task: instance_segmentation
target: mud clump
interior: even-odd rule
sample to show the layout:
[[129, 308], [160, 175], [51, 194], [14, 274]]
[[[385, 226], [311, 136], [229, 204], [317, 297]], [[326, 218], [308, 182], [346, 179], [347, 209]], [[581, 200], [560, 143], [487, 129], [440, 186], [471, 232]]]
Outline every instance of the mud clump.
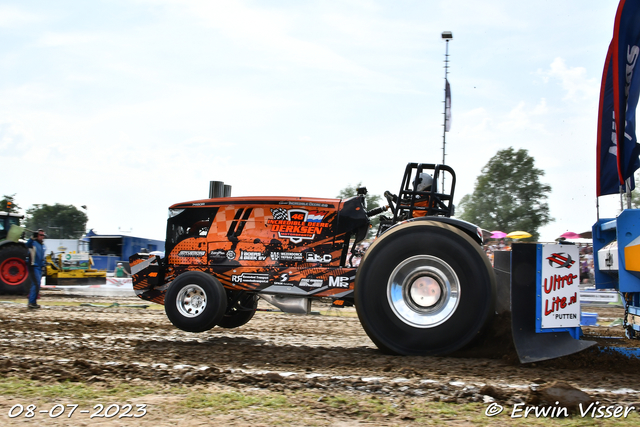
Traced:
[[562, 381], [554, 381], [553, 383], [545, 385], [539, 388], [533, 388], [527, 398], [527, 405], [544, 406], [566, 408], [569, 414], [573, 414], [578, 413], [580, 406], [585, 407], [595, 401], [590, 395], [581, 390]]

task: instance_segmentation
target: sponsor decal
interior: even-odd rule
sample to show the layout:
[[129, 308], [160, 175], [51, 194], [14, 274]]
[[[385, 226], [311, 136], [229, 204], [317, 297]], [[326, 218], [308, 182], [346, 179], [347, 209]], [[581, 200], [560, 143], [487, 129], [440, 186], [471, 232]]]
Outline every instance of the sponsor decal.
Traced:
[[336, 277], [329, 277], [329, 285], [327, 285], [331, 288], [349, 288], [349, 278], [347, 277], [342, 276], [338, 276]]
[[329, 227], [329, 224], [322, 222], [327, 212], [317, 211], [309, 211], [302, 209], [291, 209], [277, 208], [271, 210], [273, 217], [267, 221], [271, 226], [271, 232], [278, 232], [279, 238], [288, 238], [293, 243], [299, 243], [303, 240], [312, 240], [316, 235], [321, 233], [324, 228]]
[[292, 283], [288, 282], [289, 278], [289, 273], [282, 273], [274, 283], [276, 285], [292, 286]]
[[221, 249], [217, 249], [219, 250], [213, 250], [209, 252], [209, 258], [214, 261], [221, 261], [227, 259], [226, 253], [227, 252]]
[[570, 268], [575, 262], [569, 254], [560, 252], [562, 253], [552, 253], [549, 257], [545, 258], [548, 260], [550, 266], [557, 268]]
[[243, 273], [240, 275], [232, 275], [232, 282], [237, 283], [269, 283], [269, 274], [247, 273]]
[[183, 250], [178, 253], [178, 256], [183, 257], [200, 257], [204, 256], [206, 252], [205, 251], [193, 250]]
[[271, 252], [270, 257], [273, 261], [290, 262], [299, 262], [303, 261], [303, 254], [294, 252], [293, 253], [287, 252]]
[[295, 205], [302, 206], [317, 207], [326, 208], [330, 206], [328, 204], [311, 202], [290, 201], [283, 201], [278, 203], [281, 205]]
[[542, 253], [538, 275], [540, 281], [537, 285], [537, 305], [540, 321], [540, 328], [556, 328], [575, 327], [579, 326], [581, 314], [579, 294], [579, 264], [574, 260], [579, 259], [578, 247], [561, 247], [567, 252], [560, 252], [560, 245], [542, 245]]
[[306, 262], [311, 263], [330, 263], [332, 260], [332, 255], [330, 254], [320, 255], [313, 253], [306, 253]]
[[266, 256], [260, 252], [250, 252], [242, 250], [241, 251], [241, 252], [239, 260], [256, 261], [262, 261], [266, 260]]
[[304, 278], [306, 279], [301, 279], [298, 286], [301, 287], [306, 287], [317, 288], [322, 286], [323, 284], [323, 280], [321, 279], [308, 279]]
[[236, 255], [236, 253], [232, 250], [228, 250], [226, 254], [227, 259], [231, 260], [235, 259]]
[[192, 203], [192, 206], [203, 206], [206, 204], [202, 202], [199, 203]]

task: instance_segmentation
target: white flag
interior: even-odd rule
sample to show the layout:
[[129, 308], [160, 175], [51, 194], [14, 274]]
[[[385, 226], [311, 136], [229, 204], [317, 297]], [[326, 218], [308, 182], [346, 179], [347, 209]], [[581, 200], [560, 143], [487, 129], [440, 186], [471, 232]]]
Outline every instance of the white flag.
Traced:
[[451, 125], [451, 94], [450, 85], [447, 79], [446, 78], [445, 93], [445, 132], [449, 132]]

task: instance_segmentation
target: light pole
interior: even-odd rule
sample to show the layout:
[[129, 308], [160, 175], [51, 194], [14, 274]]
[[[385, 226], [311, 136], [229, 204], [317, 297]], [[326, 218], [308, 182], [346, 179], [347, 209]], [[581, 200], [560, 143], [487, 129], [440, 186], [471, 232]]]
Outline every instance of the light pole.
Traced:
[[[443, 114], [444, 118], [443, 131], [443, 148], [442, 165], [446, 164], [445, 162], [446, 150], [446, 132], [449, 130], [450, 120], [448, 116], [450, 115], [450, 92], [448, 80], [448, 62], [449, 64], [448, 55], [448, 45], [449, 41], [453, 38], [451, 31], [444, 31], [441, 35], [442, 39], [444, 39], [446, 43], [445, 58], [445, 77], [444, 100], [444, 110]], [[442, 187], [441, 191], [444, 191], [445, 178], [443, 173], [442, 180]]]

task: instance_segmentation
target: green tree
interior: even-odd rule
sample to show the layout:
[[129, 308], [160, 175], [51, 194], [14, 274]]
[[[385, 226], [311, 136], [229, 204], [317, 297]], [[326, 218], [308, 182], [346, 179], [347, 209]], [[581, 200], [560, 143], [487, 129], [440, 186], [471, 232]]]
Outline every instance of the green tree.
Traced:
[[62, 239], [75, 239], [79, 238], [83, 235], [88, 219], [87, 215], [72, 205], [67, 205], [57, 204], [53, 205], [41, 204], [37, 204], [26, 211], [26, 228], [31, 230], [44, 229], [48, 237]]
[[535, 168], [533, 159], [525, 149], [515, 150], [511, 147], [500, 151], [483, 167], [481, 175], [476, 179], [475, 187], [473, 193], [464, 196], [458, 205], [458, 209], [461, 213], [460, 218], [475, 224], [486, 230], [500, 230], [508, 233], [512, 231], [526, 231], [532, 235], [530, 240], [539, 241], [539, 228], [552, 221], [546, 201], [551, 190], [550, 185], [540, 183], [540, 177], [544, 176], [544, 171]]
[[15, 202], [14, 199], [16, 194], [15, 193], [12, 195], [4, 195], [2, 200], [0, 202], [0, 211], [12, 213], [18, 213], [19, 207]]
[[[349, 185], [340, 191], [337, 197], [343, 199], [352, 197], [357, 195], [357, 188], [361, 187], [361, 181], [357, 185], [353, 186]], [[380, 206], [381, 196], [368, 194], [365, 197], [366, 209], [371, 210], [375, 208]], [[371, 218], [371, 222], [372, 226], [369, 230], [366, 238], [373, 238], [378, 229], [379, 223], [379, 217], [375, 217]]]

